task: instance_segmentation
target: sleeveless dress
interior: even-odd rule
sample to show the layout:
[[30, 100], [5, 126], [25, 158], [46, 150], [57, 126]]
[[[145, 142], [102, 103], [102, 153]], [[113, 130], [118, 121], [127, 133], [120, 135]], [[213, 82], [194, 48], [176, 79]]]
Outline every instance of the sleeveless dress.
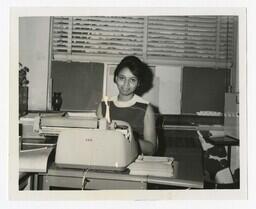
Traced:
[[[146, 110], [149, 104], [150, 103], [146, 101], [138, 95], [134, 95], [132, 99], [128, 101], [122, 102], [124, 101], [119, 101], [117, 100], [117, 96], [111, 98], [108, 103], [110, 108], [110, 119], [113, 120], [119, 120], [124, 121], [129, 123], [133, 130], [133, 132], [135, 139], [138, 137], [142, 139], [145, 137], [143, 137], [144, 125], [144, 119]], [[106, 108], [105, 103], [101, 101], [102, 112], [103, 116], [105, 116]]]

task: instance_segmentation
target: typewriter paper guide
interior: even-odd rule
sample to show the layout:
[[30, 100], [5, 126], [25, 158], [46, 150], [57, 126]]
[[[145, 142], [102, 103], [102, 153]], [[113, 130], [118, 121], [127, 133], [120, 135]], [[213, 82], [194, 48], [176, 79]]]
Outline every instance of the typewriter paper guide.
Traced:
[[63, 130], [59, 135], [56, 152], [55, 161], [56, 165], [60, 167], [75, 168], [88, 168], [93, 169], [116, 170], [124, 170], [132, 162], [137, 158], [138, 154], [136, 142], [132, 139], [128, 139], [125, 135], [118, 131], [114, 130], [86, 129], [76, 129]]

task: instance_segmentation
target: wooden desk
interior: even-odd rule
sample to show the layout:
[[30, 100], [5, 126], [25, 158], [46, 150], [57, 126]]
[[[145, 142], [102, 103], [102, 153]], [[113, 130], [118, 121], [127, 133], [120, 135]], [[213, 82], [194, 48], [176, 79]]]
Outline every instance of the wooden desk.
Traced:
[[165, 177], [143, 176], [133, 175], [129, 175], [129, 171], [120, 172], [116, 172], [96, 171], [90, 170], [84, 173], [86, 171], [79, 169], [74, 169], [60, 168], [56, 167], [54, 163], [50, 166], [47, 173], [38, 173], [38, 184], [36, 189], [40, 190], [63, 189], [81, 189], [84, 175], [85, 173], [86, 183], [83, 189], [99, 189], [103, 190], [126, 189], [147, 189], [149, 184], [162, 185], [167, 186], [170, 190], [174, 187], [187, 188], [203, 188], [203, 173], [202, 166], [201, 162], [191, 161], [189, 159], [182, 161], [174, 161], [174, 176], [170, 178]]

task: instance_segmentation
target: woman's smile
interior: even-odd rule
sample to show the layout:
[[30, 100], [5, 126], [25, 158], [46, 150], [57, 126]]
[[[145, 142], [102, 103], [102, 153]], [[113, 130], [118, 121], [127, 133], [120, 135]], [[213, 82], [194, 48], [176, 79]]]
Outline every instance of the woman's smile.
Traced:
[[133, 95], [138, 85], [138, 78], [134, 75], [132, 73], [129, 68], [126, 68], [122, 69], [116, 78], [116, 82], [119, 92], [119, 96], [126, 100], [132, 98]]

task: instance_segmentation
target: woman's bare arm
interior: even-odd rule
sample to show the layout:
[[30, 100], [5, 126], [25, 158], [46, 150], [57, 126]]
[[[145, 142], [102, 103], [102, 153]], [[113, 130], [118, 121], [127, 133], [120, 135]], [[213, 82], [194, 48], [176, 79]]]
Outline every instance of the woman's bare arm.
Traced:
[[139, 142], [141, 149], [143, 154], [148, 155], [152, 155], [155, 153], [157, 145], [157, 140], [155, 122], [155, 117], [153, 109], [151, 105], [147, 105], [149, 106], [147, 107], [144, 119], [144, 139], [140, 139]]

